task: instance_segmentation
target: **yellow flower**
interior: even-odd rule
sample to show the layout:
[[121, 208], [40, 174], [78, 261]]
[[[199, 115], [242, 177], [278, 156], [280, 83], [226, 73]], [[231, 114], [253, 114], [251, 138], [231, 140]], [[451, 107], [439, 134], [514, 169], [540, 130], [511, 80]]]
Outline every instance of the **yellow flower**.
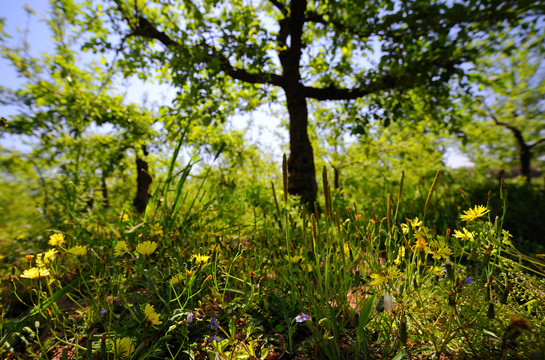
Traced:
[[120, 339], [116, 339], [114, 347], [114, 351], [115, 355], [119, 358], [125, 358], [132, 354], [134, 352], [135, 348], [130, 337], [125, 337]]
[[451, 249], [444, 243], [442, 242], [435, 241], [431, 241], [428, 247], [426, 247], [426, 252], [432, 255], [434, 259], [438, 260], [442, 258], [448, 259], [448, 258], [452, 253]]
[[149, 326], [157, 325], [162, 323], [163, 322], [159, 320], [159, 314], [155, 312], [154, 307], [153, 305], [147, 304], [146, 303], [144, 311], [145, 313], [146, 327], [151, 327]]
[[405, 256], [405, 247], [403, 246], [401, 246], [398, 251], [398, 255], [396, 259], [395, 258], [394, 263], [397, 267], [402, 262]]
[[59, 245], [59, 246], [63, 245], [65, 241], [64, 236], [64, 234], [57, 233], [50, 236], [50, 238], [48, 244], [52, 246], [56, 246]]
[[136, 251], [142, 255], [144, 256], [151, 255], [155, 250], [157, 246], [157, 242], [148, 241], [144, 241], [136, 246]]
[[194, 255], [193, 255], [192, 259], [195, 259], [196, 264], [201, 264], [205, 263], [209, 260], [210, 256], [209, 256], [198, 254]]
[[50, 275], [50, 273], [47, 269], [40, 267], [34, 267], [24, 271], [21, 275], [22, 278], [28, 278], [33, 279], [48, 276]]
[[429, 269], [430, 274], [433, 276], [444, 276], [445, 274], [445, 272], [441, 267], [437, 266], [431, 266]]
[[419, 227], [422, 226], [422, 221], [417, 217], [413, 218], [415, 219], [409, 220], [409, 221], [413, 230], [414, 230]]
[[124, 213], [120, 216], [120, 218], [121, 222], [125, 222], [129, 221], [130, 217], [130, 213], [126, 212]]
[[37, 254], [36, 258], [36, 262], [39, 267], [42, 267], [48, 264], [55, 259], [56, 255], [59, 252], [55, 249], [51, 249], [43, 253], [41, 253]]
[[175, 285], [177, 284], [184, 279], [184, 275], [183, 273], [179, 273], [175, 275], [170, 279], [170, 283], [171, 285]]
[[162, 237], [164, 234], [162, 226], [160, 223], [157, 223], [153, 225], [151, 229], [151, 232], [153, 236]]
[[291, 256], [291, 258], [287, 255], [286, 255], [283, 257], [287, 260], [292, 260], [290, 261], [294, 264], [296, 264], [303, 260], [303, 257], [300, 255]]
[[415, 246], [417, 250], [422, 251], [424, 251], [426, 247], [428, 244], [425, 239], [426, 238], [419, 238], [416, 242]]
[[413, 218], [415, 219], [406, 219], [408, 223], [409, 224], [401, 224], [401, 228], [403, 233], [406, 234], [408, 234], [410, 229], [414, 230], [414, 231], [418, 229], [418, 228], [422, 226], [422, 221], [417, 217]]
[[374, 279], [368, 284], [371, 285], [379, 285], [391, 279], [399, 278], [401, 274], [401, 272], [397, 267], [393, 266], [392, 266], [384, 270], [377, 274], [371, 274], [371, 278]]
[[474, 232], [471, 232], [466, 229], [467, 228], [462, 228], [462, 231], [456, 230], [454, 232], [453, 236], [460, 239], [465, 240], [474, 241]]
[[74, 255], [79, 256], [83, 256], [87, 254], [87, 246], [83, 245], [78, 245], [69, 249], [68, 252]]
[[119, 241], [114, 247], [114, 255], [118, 256], [119, 255], [126, 251], [128, 251], [128, 246], [126, 242], [124, 241]]
[[429, 231], [431, 230], [426, 227], [420, 227], [419, 229], [415, 230], [414, 235], [415, 238], [417, 239], [422, 238], [426, 239], [429, 238]]
[[466, 210], [463, 215], [460, 215], [461, 220], [466, 221], [471, 221], [483, 216], [483, 215], [487, 214], [490, 210], [486, 209], [486, 207], [482, 205], [477, 205], [472, 209]]

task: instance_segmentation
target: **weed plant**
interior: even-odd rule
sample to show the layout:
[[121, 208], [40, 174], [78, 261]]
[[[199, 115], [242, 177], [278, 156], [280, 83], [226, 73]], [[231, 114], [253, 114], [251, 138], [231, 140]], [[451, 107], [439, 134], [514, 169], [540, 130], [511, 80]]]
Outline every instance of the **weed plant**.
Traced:
[[193, 159], [175, 180], [174, 173], [175, 155], [164, 182], [158, 187], [145, 214], [139, 215], [124, 210], [114, 222], [91, 228], [74, 223], [64, 230], [44, 235], [49, 241], [40, 253], [26, 254], [3, 279], [2, 298], [6, 299], [0, 318], [0, 351], [6, 359], [278, 359], [282, 358], [335, 359], [475, 359], [545, 359], [545, 265], [539, 258], [523, 256], [512, 244], [509, 232], [503, 229], [507, 200], [503, 183], [498, 190], [504, 213], [493, 217], [487, 204], [466, 203], [455, 230], [436, 231], [433, 198], [438, 185], [439, 173], [429, 188], [419, 217], [400, 218], [404, 192], [402, 177], [396, 192], [385, 197], [385, 212], [361, 211], [356, 205], [339, 207], [336, 194], [331, 192], [326, 170], [323, 174], [323, 205], [308, 213], [287, 195], [285, 160], [283, 182], [272, 186], [271, 207], [254, 211], [251, 223], [225, 228], [211, 204], [202, 201], [202, 186], [190, 193], [184, 190]]

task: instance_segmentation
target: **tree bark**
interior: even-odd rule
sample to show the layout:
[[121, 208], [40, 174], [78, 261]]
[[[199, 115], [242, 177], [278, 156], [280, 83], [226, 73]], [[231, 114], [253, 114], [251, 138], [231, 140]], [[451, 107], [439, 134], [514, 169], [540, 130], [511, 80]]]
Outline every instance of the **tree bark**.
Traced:
[[101, 189], [103, 201], [103, 208], [106, 209], [110, 208], [109, 198], [107, 185], [106, 181], [106, 177], [104, 173], [103, 172], [101, 179]]
[[489, 110], [492, 118], [496, 125], [502, 126], [506, 128], [511, 131], [516, 140], [519, 157], [519, 162], [521, 174], [525, 178], [527, 183], [531, 183], [531, 149], [533, 145], [528, 145], [525, 140], [521, 130], [514, 126], [504, 122], [498, 120], [496, 116]]
[[282, 87], [285, 92], [289, 118], [290, 153], [288, 159], [288, 192], [293, 195], [301, 195], [301, 201], [312, 209], [317, 195], [317, 188], [313, 150], [308, 133], [308, 109], [305, 89], [301, 82], [300, 63], [303, 45], [302, 41], [303, 27], [305, 22], [306, 0], [292, 0], [291, 5], [291, 15], [280, 22], [281, 27], [279, 33], [278, 42], [282, 45], [287, 45], [287, 38], [289, 37], [290, 43], [286, 50], [280, 52], [279, 57], [283, 72], [282, 76], [283, 80]]
[[[149, 189], [152, 182], [152, 178], [148, 172], [148, 163], [136, 155], [137, 177], [137, 191], [133, 203], [137, 213], [144, 213], [148, 203], [150, 196]], [[147, 154], [144, 146], [144, 154]]]
[[531, 154], [530, 147], [525, 143], [519, 143], [519, 149], [518, 147], [519, 153], [521, 175], [526, 178], [526, 182], [529, 183], [531, 182], [531, 168], [530, 164], [531, 160]]
[[290, 148], [290, 153], [288, 159], [288, 192], [293, 195], [300, 195], [303, 203], [312, 206], [316, 199], [317, 193], [317, 185], [315, 175], [315, 168], [313, 150], [308, 133], [308, 112], [306, 99], [300, 91], [291, 91], [291, 89], [286, 91], [287, 105], [290, 118], [289, 128]]

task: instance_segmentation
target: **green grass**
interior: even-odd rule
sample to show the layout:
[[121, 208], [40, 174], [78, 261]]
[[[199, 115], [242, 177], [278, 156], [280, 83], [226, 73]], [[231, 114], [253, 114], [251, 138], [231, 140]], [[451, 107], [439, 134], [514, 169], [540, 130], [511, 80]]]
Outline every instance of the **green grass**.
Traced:
[[[144, 216], [120, 210], [113, 221], [98, 216], [96, 220], [69, 224], [63, 229], [64, 243], [54, 245], [44, 244], [56, 231], [46, 232], [40, 251], [20, 252], [11, 269], [3, 275], [0, 353], [6, 358], [72, 359], [168, 359], [269, 359], [288, 358], [307, 359], [508, 358], [540, 359], [545, 357], [545, 265], [540, 258], [524, 256], [512, 244], [511, 235], [503, 229], [505, 210], [497, 216], [485, 207], [458, 223], [457, 229], [440, 231], [432, 221], [438, 219], [433, 200], [437, 189], [435, 180], [424, 199], [419, 218], [404, 219], [400, 214], [405, 204], [401, 180], [397, 190], [385, 198], [383, 212], [360, 211], [356, 205], [339, 207], [336, 194], [331, 194], [325, 171], [323, 207], [318, 215], [305, 212], [283, 191], [271, 193], [270, 206], [249, 206], [236, 227], [225, 218], [229, 211], [209, 202], [199, 202], [202, 185], [192, 192], [184, 190], [192, 162], [176, 183], [171, 175], [159, 186]], [[502, 186], [498, 191], [502, 209], [506, 206], [507, 193]], [[35, 279], [28, 269], [43, 269]], [[467, 203], [462, 210], [478, 209], [474, 203]], [[277, 189], [286, 189], [285, 184], [275, 184]]]

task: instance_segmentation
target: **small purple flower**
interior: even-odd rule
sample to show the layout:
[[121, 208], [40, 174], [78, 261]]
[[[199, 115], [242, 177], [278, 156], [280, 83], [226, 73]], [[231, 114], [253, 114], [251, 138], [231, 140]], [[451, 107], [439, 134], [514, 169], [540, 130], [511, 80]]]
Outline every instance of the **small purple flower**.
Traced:
[[211, 320], [210, 324], [210, 328], [213, 330], [218, 330], [219, 326], [219, 322], [217, 321], [215, 315]]
[[219, 342], [221, 341], [217, 336], [216, 334], [212, 335], [207, 341], [209, 343], [213, 342], [214, 341]]
[[100, 315], [101, 316], [102, 316], [106, 315], [108, 311], [104, 308], [101, 308]]
[[473, 284], [476, 282], [472, 281], [471, 277], [467, 277], [464, 281], [465, 284]]
[[186, 323], [190, 323], [192, 322], [194, 317], [194, 313], [189, 313], [188, 312], [187, 317], [185, 321]]
[[295, 317], [296, 322], [301, 323], [305, 322], [306, 321], [310, 320], [310, 316], [304, 313], [301, 313], [301, 314]]

